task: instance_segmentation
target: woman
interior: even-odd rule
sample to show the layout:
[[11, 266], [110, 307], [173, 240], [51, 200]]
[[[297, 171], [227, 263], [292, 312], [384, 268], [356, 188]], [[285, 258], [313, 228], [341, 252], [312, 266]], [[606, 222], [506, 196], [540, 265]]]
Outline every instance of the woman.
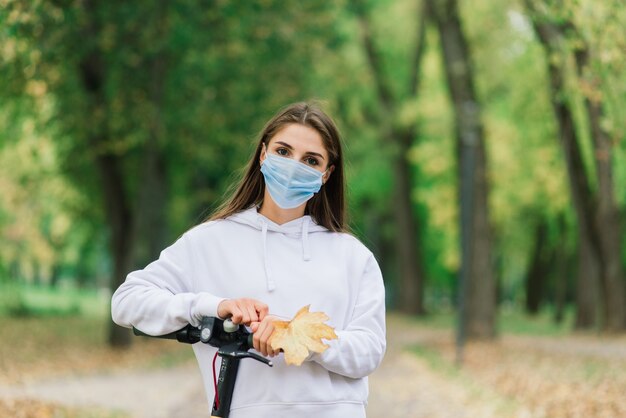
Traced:
[[[163, 335], [189, 324], [198, 325], [201, 316], [231, 317], [233, 322], [249, 325], [254, 333], [254, 347], [261, 355], [275, 357], [273, 369], [255, 361], [241, 361], [231, 407], [230, 417], [364, 417], [368, 393], [367, 378], [381, 362], [385, 349], [384, 290], [381, 272], [371, 252], [346, 231], [344, 212], [344, 174], [339, 134], [333, 121], [315, 105], [298, 103], [287, 107], [272, 118], [265, 127], [245, 175], [232, 196], [208, 221], [188, 231], [174, 244], [162, 252], [160, 258], [142, 270], [131, 273], [112, 297], [112, 316], [117, 325], [133, 326], [150, 335]], [[322, 311], [331, 317], [328, 324], [334, 327], [338, 337], [324, 353], [311, 355], [300, 367], [284, 365], [283, 354], [273, 351], [269, 343], [275, 318], [291, 318], [304, 305], [311, 305], [311, 311]], [[215, 349], [205, 344], [195, 344], [193, 348], [199, 363], [209, 401], [214, 398], [211, 362]]]

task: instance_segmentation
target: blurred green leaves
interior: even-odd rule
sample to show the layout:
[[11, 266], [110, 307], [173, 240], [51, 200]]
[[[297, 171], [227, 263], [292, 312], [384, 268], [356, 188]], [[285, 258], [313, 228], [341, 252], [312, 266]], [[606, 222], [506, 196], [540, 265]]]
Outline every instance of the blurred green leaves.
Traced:
[[[346, 2], [256, 0], [244, 2], [103, 2], [91, 15], [83, 1], [0, 0], [0, 275], [49, 281], [56, 274], [66, 277], [86, 276], [93, 284], [110, 271], [102, 186], [93, 162], [96, 155], [107, 151], [123, 159], [124, 187], [136, 210], [144, 179], [147, 150], [152, 149], [163, 158], [164, 222], [168, 243], [198, 221], [205, 210], [216, 207], [250, 155], [256, 135], [270, 116], [288, 102], [318, 98], [338, 121], [346, 146], [351, 218], [362, 235], [384, 237], [374, 245], [394, 240], [389, 218], [393, 203], [393, 151], [381, 144], [380, 127], [383, 122], [402, 127], [417, 121], [420, 134], [407, 156], [419, 176], [413, 200], [422, 228], [429, 286], [451, 290], [459, 263], [457, 189], [453, 121], [436, 33], [429, 28], [420, 73], [422, 83], [417, 101], [404, 97], [421, 6], [419, 1], [372, 0], [367, 2], [390, 89], [401, 103], [391, 121], [379, 120], [375, 87], [359, 42], [359, 27]], [[495, 258], [502, 260], [499, 274], [506, 294], [514, 294], [523, 282], [537, 217], [555, 220], [564, 213], [572, 230], [574, 223], [563, 160], [556, 135], [542, 53], [520, 1], [475, 0], [461, 2], [462, 18], [470, 43], [484, 115], [491, 185], [490, 208], [497, 238]], [[540, 2], [551, 14], [571, 17], [594, 52], [591, 71], [599, 83], [570, 81], [567, 100], [580, 101], [584, 96], [606, 98], [607, 112], [604, 122], [615, 144], [615, 184], [626, 182], [625, 114], [626, 10], [619, 1], [565, 0]], [[79, 74], [79, 62], [95, 46], [101, 54], [105, 86], [105, 104], [92, 114]], [[97, 147], [85, 140], [91, 129], [102, 122], [109, 133], [105, 142]], [[626, 200], [626, 188], [615, 190], [622, 209]], [[96, 25], [95, 35], [86, 35], [89, 21]], [[573, 248], [575, 233], [563, 244]], [[591, 170], [591, 147], [587, 147], [587, 163]], [[577, 48], [575, 40], [564, 48]]]

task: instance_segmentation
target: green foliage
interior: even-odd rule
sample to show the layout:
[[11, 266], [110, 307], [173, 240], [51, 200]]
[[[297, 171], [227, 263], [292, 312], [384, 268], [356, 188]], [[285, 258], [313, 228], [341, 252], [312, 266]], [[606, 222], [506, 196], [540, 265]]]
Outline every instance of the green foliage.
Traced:
[[[109, 153], [122, 161], [123, 186], [136, 216], [148, 216], [141, 195], [153, 173], [147, 167], [148, 155], [156, 154], [162, 163], [156, 171], [163, 201], [152, 206], [163, 209], [159, 220], [168, 244], [218, 205], [251, 154], [256, 134], [275, 111], [291, 101], [319, 98], [341, 126], [346, 150], [350, 216], [355, 230], [385, 263], [394, 234], [391, 218], [393, 179], [392, 148], [381, 142], [381, 125], [403, 126], [417, 120], [418, 134], [408, 158], [412, 162], [417, 183], [414, 193], [414, 212], [420, 221], [430, 306], [451, 305], [459, 266], [457, 168], [453, 120], [436, 32], [429, 27], [420, 74], [422, 86], [416, 99], [406, 96], [421, 10], [420, 1], [366, 0], [386, 80], [399, 105], [392, 121], [381, 120], [376, 91], [359, 36], [360, 27], [348, 2], [254, 0], [245, 2], [94, 2], [91, 10], [78, 0], [65, 2], [0, 0], [0, 276], [5, 280], [47, 283], [68, 280], [95, 287], [106, 286], [111, 266], [102, 178], [94, 162], [98, 156]], [[496, 240], [495, 255], [503, 294], [508, 301], [520, 301], [536, 222], [547, 218], [551, 245], [565, 247], [569, 255], [576, 249], [575, 224], [567, 184], [567, 175], [552, 113], [543, 52], [534, 36], [522, 2], [479, 0], [460, 2], [463, 25], [469, 39], [487, 139], [489, 178], [492, 188], [489, 204]], [[615, 184], [626, 183], [626, 102], [625, 9], [619, 0], [566, 0], [540, 2], [547, 14], [556, 20], [571, 19], [578, 30], [562, 48], [573, 52], [582, 40], [594, 51], [588, 73], [581, 79], [571, 75], [566, 99], [578, 105], [578, 130], [586, 130], [581, 104], [586, 96], [606, 102], [605, 126], [614, 142]], [[81, 64], [96, 52], [105, 86], [102, 103], [94, 103], [81, 76]], [[588, 136], [584, 134], [588, 172], [594, 170]], [[46, 300], [27, 297], [24, 307], [46, 306]], [[626, 203], [626, 189], [618, 186], [616, 197], [622, 209]], [[103, 131], [107, 138], [96, 146], [90, 138]], [[566, 234], [560, 235], [559, 218], [565, 217]]]
[[20, 285], [12, 283], [0, 285], [0, 316], [25, 318], [32, 317], [65, 317], [82, 316], [90, 318], [108, 316], [109, 302], [109, 293], [105, 291], [83, 290], [67, 286], [62, 286], [55, 288], [47, 286]]

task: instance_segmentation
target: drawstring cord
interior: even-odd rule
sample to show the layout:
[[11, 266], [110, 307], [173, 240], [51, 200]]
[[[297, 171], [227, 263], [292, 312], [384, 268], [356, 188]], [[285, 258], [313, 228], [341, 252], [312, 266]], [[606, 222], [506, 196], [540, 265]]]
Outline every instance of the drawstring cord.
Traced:
[[[269, 263], [267, 240], [268, 225], [264, 218], [260, 218], [262, 237], [262, 244], [264, 267], [266, 279], [266, 284], [268, 292], [273, 292], [276, 287], [275, 281], [274, 281]], [[309, 224], [310, 220], [306, 218], [302, 220], [301, 238], [302, 242], [302, 256], [304, 261], [309, 261], [311, 258], [308, 238]]]
[[262, 242], [263, 250], [264, 264], [266, 279], [267, 291], [271, 292], [275, 290], [275, 283], [271, 275], [271, 270], [269, 264], [267, 246], [267, 223], [261, 218], [262, 228]]
[[302, 222], [302, 240], [303, 260], [308, 262], [311, 258], [309, 250], [308, 239], [308, 232], [309, 222], [308, 218], [304, 218]]

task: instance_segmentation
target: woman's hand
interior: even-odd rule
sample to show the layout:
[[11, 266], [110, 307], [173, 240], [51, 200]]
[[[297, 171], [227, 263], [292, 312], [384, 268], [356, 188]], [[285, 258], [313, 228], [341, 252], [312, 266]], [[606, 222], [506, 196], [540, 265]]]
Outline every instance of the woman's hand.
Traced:
[[238, 299], [228, 299], [219, 303], [217, 313], [220, 318], [226, 318], [230, 317], [233, 323], [238, 324], [250, 325], [250, 323], [263, 321], [268, 312], [268, 306], [264, 303], [254, 299], [244, 298], [240, 298]]
[[273, 321], [280, 319], [272, 315], [268, 315], [262, 320], [257, 322], [253, 322], [249, 325], [253, 334], [253, 343], [254, 349], [261, 353], [264, 356], [268, 356], [273, 357], [279, 354], [280, 350], [273, 350], [271, 346], [270, 341], [274, 328]]

